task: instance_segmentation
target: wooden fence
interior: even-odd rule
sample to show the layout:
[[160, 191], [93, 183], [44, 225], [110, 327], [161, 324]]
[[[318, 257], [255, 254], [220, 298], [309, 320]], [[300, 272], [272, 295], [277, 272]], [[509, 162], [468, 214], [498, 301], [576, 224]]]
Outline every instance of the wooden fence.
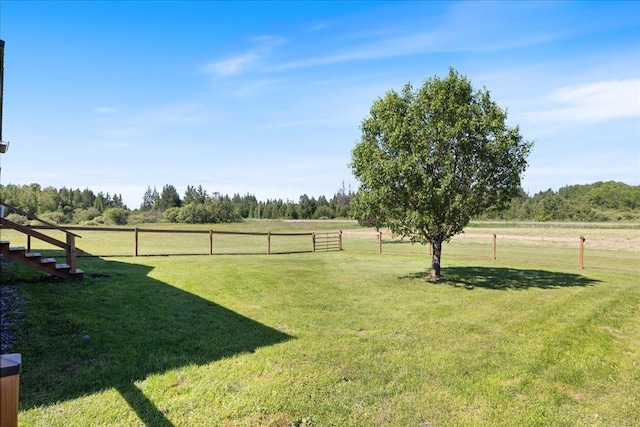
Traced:
[[320, 251], [343, 251], [342, 242], [342, 231], [338, 232], [329, 232], [313, 233], [313, 252]]
[[[573, 268], [633, 272], [640, 272], [640, 239], [590, 238], [584, 236], [568, 237], [553, 237], [488, 233], [464, 233], [455, 237], [449, 242], [443, 244], [443, 260], [449, 258], [472, 259], [489, 259], [499, 261]], [[344, 232], [344, 245], [346, 249], [383, 254], [418, 254], [431, 255], [431, 247], [427, 245], [413, 244], [408, 240], [393, 236], [388, 232], [378, 232], [353, 230]]]
[[[580, 269], [584, 269], [584, 243], [586, 239], [582, 236], [580, 236], [579, 241], [579, 259], [578, 264]], [[495, 260], [497, 259], [497, 235], [492, 233], [491, 237], [492, 259]], [[382, 243], [383, 241], [382, 232], [378, 232], [378, 238], [377, 236], [378, 246], [378, 253], [382, 255]], [[429, 255], [432, 255], [432, 246], [428, 245]]]
[[[395, 237], [388, 232], [381, 233], [362, 229], [327, 232], [249, 232], [178, 228], [174, 229], [135, 227], [68, 227], [68, 230], [76, 232], [83, 237], [81, 247], [87, 255], [100, 256], [139, 256], [237, 254], [266, 254], [332, 251], [346, 251], [392, 254], [430, 254], [430, 248]], [[582, 236], [568, 237], [550, 237], [539, 235], [526, 235], [502, 234], [498, 233], [484, 233], [472, 232], [459, 235], [443, 245], [443, 262], [450, 258], [471, 259], [489, 259], [501, 263], [518, 263], [576, 269], [602, 270], [640, 273], [640, 242], [632, 232], [631, 238], [620, 238], [621, 233], [613, 233], [609, 236], [600, 232], [597, 237]], [[44, 226], [32, 226], [50, 234], [59, 232]], [[40, 253], [57, 248], [36, 248]], [[22, 241], [11, 241], [12, 245], [23, 245]]]
[[[92, 227], [70, 226], [65, 229], [82, 233], [85, 238], [85, 255], [90, 256], [111, 256], [180, 255], [207, 254], [221, 253], [245, 254], [264, 253], [268, 254], [281, 253], [329, 251], [342, 251], [342, 231], [322, 232], [249, 232], [196, 229], [174, 229], [131, 227]], [[92, 244], [90, 236], [96, 233], [106, 235], [110, 233], [128, 233], [133, 235], [130, 241], [132, 245], [131, 252], [122, 249], [125, 242], [120, 239], [114, 244], [108, 245], [118, 247], [115, 254], [112, 249], [100, 250], [101, 245]], [[202, 240], [186, 239], [179, 247], [167, 250], [168, 246], [173, 242], [180, 239], [165, 238], [155, 239], [150, 235], [198, 235], [207, 237], [206, 251]], [[235, 243], [227, 244], [231, 249], [226, 251], [216, 250], [216, 238], [220, 244], [234, 237], [244, 238], [245, 242], [241, 244]], [[285, 239], [293, 242], [281, 245], [274, 251], [272, 243], [274, 239]], [[48, 226], [32, 226], [29, 228], [56, 231]], [[142, 251], [145, 242], [148, 247], [154, 247], [154, 251]], [[27, 240], [27, 250], [31, 251], [31, 241]]]

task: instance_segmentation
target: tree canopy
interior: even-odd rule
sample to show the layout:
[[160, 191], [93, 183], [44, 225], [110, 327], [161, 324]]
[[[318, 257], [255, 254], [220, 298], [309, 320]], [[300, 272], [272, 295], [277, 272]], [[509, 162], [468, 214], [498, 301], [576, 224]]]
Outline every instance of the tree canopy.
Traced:
[[479, 216], [489, 208], [500, 209], [519, 194], [522, 174], [527, 166], [526, 160], [533, 143], [523, 140], [518, 127], [506, 126], [507, 113], [494, 102], [486, 89], [474, 90], [467, 78], [450, 69], [449, 74], [443, 79], [436, 77], [426, 80], [421, 88], [414, 90], [409, 82], [399, 94], [392, 90], [374, 102], [369, 115], [361, 124], [362, 137], [352, 151], [351, 169], [361, 184], [353, 207], [363, 216], [374, 215], [379, 219], [378, 225], [389, 227], [393, 233], [433, 247], [432, 277], [440, 276], [441, 243], [462, 232], [472, 218]]

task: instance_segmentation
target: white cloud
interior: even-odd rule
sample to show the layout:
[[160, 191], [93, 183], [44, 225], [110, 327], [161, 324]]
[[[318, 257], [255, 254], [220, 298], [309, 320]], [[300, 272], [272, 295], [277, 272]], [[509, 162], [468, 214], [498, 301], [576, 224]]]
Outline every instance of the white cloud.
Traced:
[[119, 110], [118, 109], [114, 107], [105, 106], [102, 106], [95, 108], [94, 112], [101, 114], [111, 114], [119, 112]]
[[640, 79], [629, 79], [627, 80], [616, 80], [596, 82], [575, 86], [569, 86], [558, 89], [546, 97], [546, 101], [550, 104], [551, 108], [527, 114], [528, 118], [538, 121], [585, 122], [597, 122], [620, 118], [640, 117]]
[[[362, 32], [360, 27], [355, 23], [357, 29], [347, 34], [341, 34], [340, 43], [328, 54], [294, 59], [271, 67], [270, 71], [284, 71], [360, 61], [375, 60], [433, 53], [456, 52], [489, 53], [546, 44], [568, 36], [574, 31], [569, 28], [541, 30], [528, 22], [532, 7], [538, 8], [541, 6], [518, 3], [490, 2], [461, 2], [452, 4], [443, 11], [433, 16], [424, 13], [424, 8], [420, 6], [414, 10], [414, 16], [407, 17], [402, 26], [389, 25], [382, 24], [373, 31]], [[501, 29], [498, 33], [495, 28]]]
[[235, 75], [240, 74], [250, 67], [254, 63], [260, 58], [255, 52], [250, 52], [243, 55], [208, 64], [205, 68], [206, 71], [221, 75]]
[[254, 45], [252, 49], [242, 54], [238, 55], [222, 60], [209, 63], [204, 67], [204, 71], [219, 75], [236, 75], [241, 74], [250, 69], [262, 60], [266, 56], [277, 46], [285, 42], [287, 40], [279, 36], [267, 35], [255, 37], [251, 39]]

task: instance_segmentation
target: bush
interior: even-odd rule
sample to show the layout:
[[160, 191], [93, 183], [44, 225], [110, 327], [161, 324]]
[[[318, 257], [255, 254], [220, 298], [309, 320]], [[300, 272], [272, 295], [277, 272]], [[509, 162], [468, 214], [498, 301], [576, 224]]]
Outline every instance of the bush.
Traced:
[[29, 221], [27, 217], [15, 213], [11, 213], [7, 215], [4, 217], [8, 220], [18, 224], [26, 226], [29, 225]]
[[199, 224], [203, 224], [209, 222], [209, 216], [204, 204], [193, 202], [183, 207], [181, 207], [176, 219], [178, 222], [182, 223]]
[[85, 221], [80, 223], [81, 226], [101, 226], [106, 224], [106, 218], [103, 216], [99, 216], [92, 219], [93, 220]]
[[[58, 211], [54, 212], [50, 212], [44, 213], [38, 216], [38, 217], [44, 221], [58, 225], [63, 224], [67, 224], [71, 222], [69, 217], [63, 213]], [[33, 225], [41, 223], [38, 221], [33, 221]]]
[[164, 220], [165, 222], [176, 223], [178, 222], [178, 216], [180, 212], [180, 208], [178, 207], [171, 207], [164, 211], [164, 216], [163, 214]]
[[108, 208], [102, 215], [110, 222], [117, 225], [123, 225], [127, 224], [129, 213], [129, 211], [123, 208]]
[[316, 209], [316, 210], [313, 217], [315, 219], [331, 219], [335, 218], [335, 213], [333, 209], [331, 207], [327, 206], [321, 206]]
[[100, 215], [100, 212], [95, 208], [91, 207], [87, 209], [77, 209], [74, 213], [73, 218], [73, 222], [78, 223], [83, 223], [92, 220]]
[[162, 214], [159, 210], [151, 210], [147, 211], [136, 211], [132, 212], [129, 216], [128, 223], [131, 224], [156, 223], [161, 222]]

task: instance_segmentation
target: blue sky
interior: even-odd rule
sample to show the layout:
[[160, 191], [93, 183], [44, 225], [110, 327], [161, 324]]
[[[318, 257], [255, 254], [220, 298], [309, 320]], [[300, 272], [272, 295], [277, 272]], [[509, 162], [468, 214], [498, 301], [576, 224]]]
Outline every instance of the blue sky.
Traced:
[[145, 188], [174, 184], [182, 196], [187, 185], [201, 185], [209, 192], [252, 194], [263, 200], [270, 198], [297, 200], [301, 194], [331, 196], [344, 183], [358, 188], [348, 166], [352, 149], [361, 134], [359, 128], [374, 100], [390, 89], [400, 90], [408, 81], [417, 87], [434, 75], [445, 76], [450, 66], [470, 79], [475, 88], [486, 87], [500, 106], [509, 110], [508, 124], [519, 125], [524, 139], [536, 141], [522, 185], [528, 193], [610, 179], [640, 185], [640, 2], [505, 2], [325, 2], [17, 1], [5, 0], [0, 3], [0, 37], [6, 42], [3, 139], [11, 142], [9, 151], [2, 155], [2, 184], [24, 184], [85, 189], [121, 194], [129, 208], [139, 208]]

